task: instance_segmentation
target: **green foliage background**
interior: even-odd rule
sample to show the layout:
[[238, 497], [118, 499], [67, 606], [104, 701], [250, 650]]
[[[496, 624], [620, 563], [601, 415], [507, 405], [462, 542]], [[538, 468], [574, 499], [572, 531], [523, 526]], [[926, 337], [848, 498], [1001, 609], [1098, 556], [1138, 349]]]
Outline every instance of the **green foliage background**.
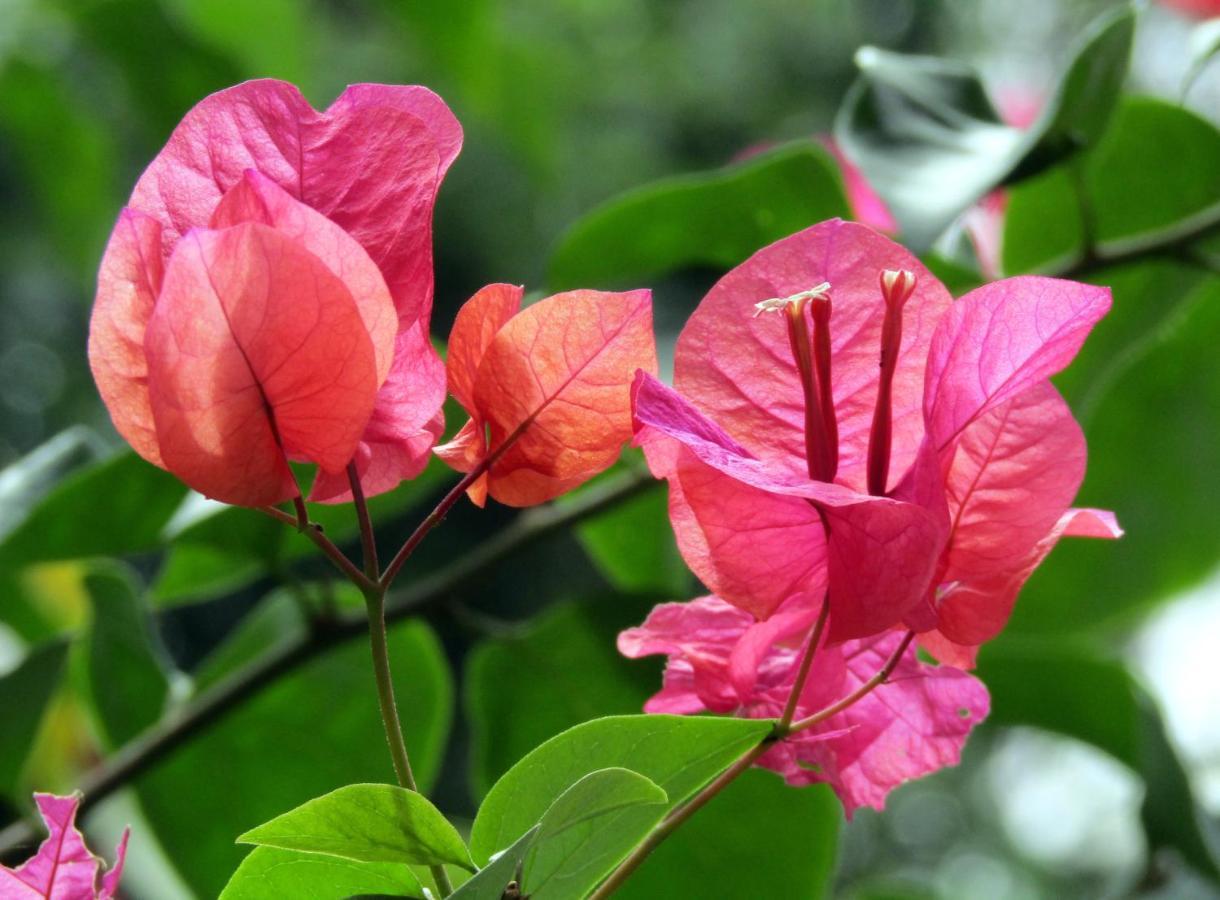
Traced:
[[[356, 609], [299, 536], [250, 512], [207, 508], [170, 477], [121, 451], [87, 375], [84, 342], [97, 258], [130, 186], [185, 111], [205, 94], [249, 77], [285, 77], [322, 108], [350, 81], [421, 82], [440, 92], [464, 123], [467, 141], [436, 208], [437, 338], [472, 291], [492, 281], [524, 282], [528, 290], [652, 285], [663, 360], [687, 314], [716, 276], [770, 240], [847, 209], [833, 160], [811, 137], [828, 133], [856, 75], [851, 56], [860, 44], [949, 56], [981, 66], [989, 85], [1047, 92], [1075, 34], [1110, 2], [937, 0], [542, 0], [10, 0], [0, 5], [0, 411], [0, 748], [0, 828], [28, 813], [31, 789], [71, 789], [81, 772], [233, 674], [306, 637], [313, 617]], [[1185, 57], [1185, 25], [1156, 8], [1141, 20], [1126, 97], [1070, 157], [1044, 152], [1010, 189], [1003, 263], [1007, 272], [1056, 271], [1114, 287], [1116, 308], [1060, 383], [1095, 448], [1080, 503], [1116, 508], [1129, 534], [1119, 545], [1066, 541], [1028, 586], [1009, 631], [984, 652], [980, 674], [994, 692], [993, 719], [972, 739], [963, 765], [896, 792], [889, 811], [845, 822], [827, 790], [788, 790], [767, 773], [750, 772], [665, 846], [626, 888], [624, 897], [905, 897], [1218, 896], [1214, 808], [1210, 818], [1152, 700], [1127, 663], [1129, 636], [1168, 599], [1208, 578], [1220, 558], [1220, 240], [1208, 227], [1220, 205], [1219, 93], [1205, 72], [1185, 111], [1164, 74], [1167, 57]], [[468, 833], [481, 799], [518, 759], [556, 733], [599, 716], [635, 713], [660, 680], [657, 665], [620, 659], [612, 640], [659, 600], [686, 599], [700, 590], [677, 558], [664, 513], [664, 492], [655, 487], [478, 569], [390, 633], [411, 757], [432, 799]], [[367, 650], [358, 634], [314, 655], [187, 739], [84, 822], [102, 839], [135, 815], [129, 897], [216, 897], [249, 849], [232, 843], [239, 834], [341, 784], [393, 779], [376, 714]], [[995, 759], [1021, 728], [1083, 741], [1138, 787], [1125, 812], [1137, 834], [1132, 857], [1046, 861], [1020, 843], [996, 806]], [[462, 506], [422, 548], [403, 577], [404, 603], [473, 546], [532, 521], [496, 507], [481, 513]], [[441, 466], [372, 505], [384, 551], [395, 548], [453, 478]], [[979, 281], [974, 261], [960, 244], [938, 244], [934, 262], [957, 292]], [[315, 862], [260, 847], [250, 869], [283, 862], [281, 891], [313, 879]], [[356, 533], [349, 509], [316, 509], [331, 536], [350, 547]], [[347, 886], [352, 893], [413, 885], [413, 876], [378, 871]], [[1088, 798], [1070, 791], [1041, 811], [1047, 824]], [[636, 477], [640, 461], [631, 454], [593, 492]], [[992, 182], [1011, 180], [1013, 165], [975, 160]]]

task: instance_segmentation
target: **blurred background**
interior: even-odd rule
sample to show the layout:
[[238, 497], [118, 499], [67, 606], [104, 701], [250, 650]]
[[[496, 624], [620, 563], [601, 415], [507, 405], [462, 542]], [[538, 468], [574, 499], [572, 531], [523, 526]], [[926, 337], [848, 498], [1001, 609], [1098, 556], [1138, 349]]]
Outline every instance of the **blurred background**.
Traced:
[[[259, 0], [0, 0], [0, 467], [0, 540], [38, 544], [26, 514], [67, 473], [81, 473], [119, 445], [89, 378], [84, 348], [98, 258], [130, 187], [184, 113], [204, 95], [250, 77], [292, 80], [321, 109], [351, 82], [425, 83], [444, 97], [465, 127], [466, 141], [436, 206], [436, 336], [443, 338], [459, 305], [481, 285], [500, 280], [546, 289], [552, 251], [571, 223], [619, 193], [670, 176], [712, 170], [762, 146], [825, 135], [854, 76], [853, 53], [862, 44], [957, 58], [978, 65], [998, 105], [1046, 96], [1079, 30], [1111, 4], [1097, 0], [542, 0]], [[1215, 874], [1202, 862], [1220, 814], [1220, 684], [1213, 665], [1220, 634], [1220, 359], [1214, 286], [1160, 259], [1112, 273], [1142, 317], [1103, 341], [1066, 388], [1096, 449], [1084, 500], [1116, 509], [1130, 536], [1113, 547], [1062, 547], [1029, 586], [1012, 627], [982, 671], [997, 690], [997, 722], [975, 732], [962, 766], [896, 791], [885, 814], [863, 811], [836, 837], [819, 824], [787, 851], [819, 861], [789, 896], [988, 898], [1165, 896], [1220, 897]], [[595, 714], [633, 711], [658, 682], [658, 668], [619, 661], [611, 651], [614, 630], [639, 620], [652, 601], [695, 595], [665, 533], [661, 493], [638, 494], [627, 511], [523, 551], [428, 614], [424, 643], [442, 670], [434, 768], [440, 806], [468, 819], [488, 781], [549, 733]], [[201, 535], [194, 518], [141, 547], [120, 577], [136, 585], [138, 616], [156, 624], [159, 705], [170, 707], [205, 679], [201, 669], [281, 584], [313, 583], [321, 568], [293, 560], [255, 561]], [[278, 776], [270, 770], [244, 780], [215, 748], [170, 762], [146, 784], [102, 805], [88, 822], [103, 838], [136, 821], [128, 896], [166, 898], [214, 895], [241, 854], [227, 847], [238, 830], [217, 821], [219, 855], [201, 856], [191, 834], [216, 821], [210, 812], [175, 818], [174, 801], [204, 791], [238, 794]], [[0, 550], [0, 674], [20, 671], [44, 642], [97, 628], [81, 563]], [[117, 740], [90, 708], [92, 659], [73, 643], [65, 680], [28, 730], [38, 750], [3, 787], [9, 817], [24, 809], [30, 786], [63, 787]], [[1155, 4], [1140, 19], [1128, 90], [1179, 101], [1193, 19]], [[1148, 823], [1147, 791], [1162, 789], [1136, 762], [1154, 757], [1072, 737], [1074, 716], [1099, 720], [1101, 733], [1132, 716], [1130, 746], [1169, 742], [1160, 759], [1178, 790], [1161, 805], [1172, 838]], [[706, 264], [669, 270], [653, 282], [663, 357], [690, 309], [723, 268]], [[512, 520], [507, 510], [460, 510], [424, 550], [420, 571], [435, 567]], [[411, 511], [449, 482], [435, 470], [386, 511], [381, 536], [388, 549], [410, 529]], [[1204, 70], [1184, 101], [1198, 116], [1220, 124], [1220, 64]], [[783, 792], [757, 772], [750, 787], [775, 805], [758, 829], [782, 829]], [[484, 692], [497, 684], [495, 702], [542, 709], [518, 737]], [[106, 523], [105, 494], [96, 509], [65, 505], [58, 515]], [[513, 694], [514, 674], [573, 695]], [[29, 453], [43, 453], [45, 483], [29, 483]], [[822, 822], [825, 796], [818, 797], [794, 822]], [[376, 730], [350, 738], [382, 752]], [[659, 537], [631, 541], [646, 518]], [[346, 743], [309, 751], [344, 758]], [[1019, 704], [1059, 711], [1041, 721]], [[1136, 180], [1124, 202], [1145, 203]], [[360, 668], [351, 688], [371, 694]]]

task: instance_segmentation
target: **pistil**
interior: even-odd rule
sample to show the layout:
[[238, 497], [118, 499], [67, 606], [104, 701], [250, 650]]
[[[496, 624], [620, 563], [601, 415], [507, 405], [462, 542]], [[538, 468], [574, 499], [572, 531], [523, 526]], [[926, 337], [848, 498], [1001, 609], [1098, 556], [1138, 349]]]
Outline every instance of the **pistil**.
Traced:
[[915, 288], [916, 280], [913, 272], [888, 270], [881, 273], [879, 281], [886, 308], [882, 327], [878, 394], [870, 434], [867, 471], [868, 493], [878, 496], [884, 495], [887, 485], [892, 445], [892, 386], [902, 339], [902, 310]]

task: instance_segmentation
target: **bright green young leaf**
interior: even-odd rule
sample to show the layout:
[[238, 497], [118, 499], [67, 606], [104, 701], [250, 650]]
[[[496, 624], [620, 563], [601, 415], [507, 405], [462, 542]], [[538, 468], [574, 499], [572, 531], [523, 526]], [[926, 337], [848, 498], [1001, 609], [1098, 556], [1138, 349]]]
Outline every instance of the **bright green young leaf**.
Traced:
[[716, 897], [796, 897], [813, 899], [831, 896], [839, 829], [842, 818], [841, 805], [824, 784], [796, 790], [772, 773], [754, 769], [743, 774], [657, 848], [616, 894], [624, 900], [649, 900], [656, 897], [696, 894], [714, 884]]
[[1091, 450], [1085, 482], [1076, 503], [1114, 509], [1127, 532], [1119, 542], [1064, 540], [1023, 589], [1008, 632], [1052, 636], [1126, 625], [1139, 613], [1187, 588], [1215, 569], [1220, 553], [1215, 537], [1220, 531], [1220, 468], [1208, 462], [1220, 458], [1220, 381], [1216, 368], [1216, 334], [1220, 334], [1220, 280], [1179, 262], [1150, 261], [1097, 272], [1092, 278], [1115, 289], [1114, 311], [1100, 324], [1060, 384], [1082, 422]]
[[1094, 255], [1104, 258], [1156, 245], [1220, 220], [1220, 132], [1212, 124], [1181, 107], [1149, 97], [1131, 97], [1121, 103], [1110, 128], [1096, 146], [1072, 164], [1081, 168], [1084, 199], [1070, 170], [1059, 167], [1017, 187], [1010, 196], [1004, 235], [1004, 268], [1008, 272], [1059, 270], [1084, 258], [1089, 237]]
[[1219, 848], [1212, 847], [1183, 767], [1168, 742], [1156, 705], [1119, 662], [1099, 656], [1080, 643], [1050, 640], [1024, 642], [1003, 638], [983, 649], [979, 673], [992, 695], [991, 725], [1031, 725], [1073, 737], [1102, 749], [1143, 777], [1147, 786], [1141, 815], [1151, 848], [1171, 847], [1201, 873], [1220, 884]]
[[579, 896], [589, 886], [586, 868], [590, 851], [598, 848], [608, 829], [615, 827], [606, 818], [621, 811], [638, 809], [642, 820], [646, 807], [654, 810], [653, 820], [658, 822], [667, 803], [666, 792], [644, 776], [624, 768], [608, 768], [593, 772], [583, 777], [557, 798], [540, 820], [536, 837], [526, 860], [521, 884], [524, 892], [537, 898]]
[[400, 864], [359, 862], [338, 857], [258, 846], [242, 862], [220, 895], [220, 900], [273, 900], [277, 898], [308, 898], [312, 900], [343, 900], [356, 895], [379, 894], [396, 897], [423, 897], [422, 889], [408, 867]]
[[123, 555], [155, 549], [159, 545], [161, 532], [187, 491], [175, 477], [153, 466], [128, 451], [76, 472], [55, 486], [0, 544], [0, 564], [17, 566], [49, 561]]
[[676, 270], [696, 266], [732, 267], [768, 243], [821, 220], [849, 214], [838, 170], [826, 150], [809, 141], [787, 145], [711, 172], [669, 178], [635, 189], [602, 205], [575, 223], [560, 240], [550, 262], [550, 288], [635, 286]]
[[[147, 817], [164, 845], [172, 849], [173, 860], [184, 880], [201, 896], [216, 896], [244, 855], [232, 838], [288, 809], [353, 781], [388, 781], [393, 775], [377, 703], [368, 646], [363, 642], [348, 642], [327, 652], [268, 685], [143, 775], [135, 784]], [[424, 623], [413, 622], [391, 628], [389, 642], [403, 727], [416, 777], [425, 789], [432, 784], [440, 765], [452, 715], [452, 681], [438, 640]]]
[[90, 698], [96, 711], [100, 730], [109, 746], [116, 747], [131, 739], [156, 722], [164, 711], [169, 689], [165, 668], [152, 632], [149, 616], [133, 576], [117, 565], [96, 565], [85, 575], [84, 586], [92, 604], [92, 619], [88, 637], [88, 681]]
[[[611, 767], [627, 768], [650, 779], [668, 794], [669, 806], [681, 802], [767, 734], [770, 722], [749, 719], [644, 715], [611, 717], [588, 722], [560, 734], [533, 750], [495, 784], [478, 812], [471, 834], [471, 851], [476, 861], [486, 861], [494, 852], [506, 848], [541, 819], [552, 800], [593, 770]], [[571, 896], [596, 884], [664, 814], [666, 806], [627, 809], [603, 818], [583, 846], [581, 879], [569, 878], [562, 893], [551, 893], [546, 885], [536, 898]]]
[[420, 793], [390, 784], [356, 784], [345, 786], [308, 802], [240, 835], [237, 842], [330, 855], [363, 862], [399, 862], [431, 865], [453, 864], [473, 871], [474, 867], [462, 838], [440, 811]]
[[471, 725], [471, 777], [476, 795], [483, 796], [503, 773], [540, 743], [566, 729], [600, 716], [637, 713], [656, 688], [659, 675], [656, 667], [629, 663], [615, 650], [615, 635], [622, 629], [638, 623], [646, 615], [649, 605], [615, 597], [613, 602], [562, 605], [548, 611], [520, 636], [484, 642], [469, 655], [466, 673], [466, 703]]
[[835, 125], [836, 140], [890, 207], [900, 225], [905, 243], [926, 251], [962, 211], [998, 185], [1034, 174], [1095, 141], [1103, 132], [1125, 78], [1134, 28], [1134, 11], [1128, 6], [1099, 19], [1081, 40], [1056, 91], [1038, 121], [1026, 131], [1002, 123], [973, 67], [955, 61], [930, 57], [909, 56], [868, 47], [856, 54], [861, 76], [846, 97]]
[[21, 773], [42, 721], [46, 707], [59, 685], [67, 653], [67, 645], [60, 641], [53, 641], [32, 650], [16, 668], [0, 676], [0, 710], [4, 711], [4, 721], [0, 733], [0, 795], [11, 801], [24, 800], [24, 790], [19, 784]]

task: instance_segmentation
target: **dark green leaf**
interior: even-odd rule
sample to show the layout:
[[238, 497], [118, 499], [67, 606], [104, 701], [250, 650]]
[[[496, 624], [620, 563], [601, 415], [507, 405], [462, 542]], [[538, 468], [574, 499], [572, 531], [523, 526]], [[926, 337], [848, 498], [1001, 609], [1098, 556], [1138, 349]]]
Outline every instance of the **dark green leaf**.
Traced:
[[1100, 748], [1142, 775], [1147, 786], [1141, 815], [1152, 848], [1173, 847], [1202, 874], [1220, 883], [1220, 868], [1184, 769], [1166, 738], [1157, 707], [1119, 662], [1100, 656], [1080, 643], [1050, 640], [1022, 642], [1010, 639], [989, 644], [981, 656], [979, 674], [992, 694], [991, 724], [1031, 725], [1077, 738]]
[[[650, 592], [678, 597], [690, 594], [692, 578], [678, 551], [669, 520], [666, 492], [660, 488], [642, 492], [580, 525], [576, 533], [590, 557], [614, 587], [627, 592]], [[574, 492], [567, 497], [577, 498], [580, 492]]]
[[220, 900], [275, 900], [279, 898], [308, 898], [312, 900], [343, 900], [354, 895], [376, 893], [391, 896], [422, 896], [421, 886], [405, 865], [384, 863], [361, 863], [331, 856], [265, 847], [258, 847], [247, 855], [220, 895]]
[[1220, 131], [1202, 118], [1178, 106], [1148, 97], [1133, 97], [1122, 102], [1110, 128], [1097, 146], [1072, 164], [1080, 167], [1083, 195], [1070, 169], [1056, 168], [1013, 190], [1007, 212], [1004, 239], [1004, 267], [1007, 272], [1059, 270], [1085, 257], [1087, 235], [1092, 234], [1092, 252], [1101, 259], [1157, 245], [1180, 234], [1220, 220]]
[[93, 612], [88, 641], [88, 676], [89, 692], [104, 740], [111, 748], [123, 744], [156, 722], [162, 715], [170, 691], [166, 673], [153, 637], [147, 612], [133, 577], [118, 566], [98, 565], [85, 575], [84, 586], [90, 598]]
[[655, 667], [628, 663], [615, 649], [614, 640], [618, 630], [638, 623], [648, 611], [645, 605], [616, 598], [615, 602], [562, 606], [550, 611], [520, 637], [485, 642], [470, 655], [467, 670], [466, 706], [471, 720], [472, 783], [477, 795], [482, 796], [511, 765], [547, 738], [582, 722], [605, 715], [638, 712], [659, 680]]
[[690, 896], [819, 898], [831, 896], [839, 830], [842, 814], [840, 803], [825, 785], [799, 789], [789, 786], [773, 773], [753, 769], [743, 774], [656, 849], [616, 895], [626, 900], [643, 900], [682, 893]]
[[[531, 752], [497, 782], [480, 808], [471, 833], [471, 851], [476, 860], [486, 861], [494, 852], [506, 848], [542, 818], [551, 801], [590, 772], [601, 768], [622, 767], [646, 776], [668, 794], [670, 806], [685, 799], [768, 733], [770, 723], [760, 720], [649, 715], [612, 717], [588, 722], [556, 736]], [[665, 805], [627, 810], [607, 816], [585, 844], [582, 853], [584, 864], [579, 882], [571, 878], [562, 895], [551, 893], [548, 885], [535, 897], [570, 896], [595, 885], [665, 813]]]
[[19, 779], [43, 718], [46, 707], [60, 682], [67, 653], [67, 645], [58, 640], [33, 649], [16, 668], [0, 677], [0, 709], [4, 710], [4, 724], [0, 731], [0, 794], [12, 801], [23, 800]]
[[636, 286], [679, 269], [702, 265], [728, 269], [769, 243], [819, 221], [849, 213], [838, 171], [828, 154], [816, 144], [805, 142], [785, 146], [712, 172], [665, 179], [634, 190], [600, 206], [568, 229], [552, 256], [549, 281], [551, 288]]
[[447, 863], [475, 870], [466, 847], [457, 831], [438, 809], [419, 792], [388, 784], [356, 784], [346, 786], [309, 801], [241, 835], [237, 842], [330, 855], [363, 862], [401, 862], [432, 866]]
[[[148, 819], [187, 883], [201, 896], [215, 896], [241, 860], [242, 852], [232, 838], [285, 810], [355, 780], [388, 781], [393, 775], [377, 704], [368, 646], [363, 642], [351, 642], [331, 650], [263, 688], [138, 780], [137, 789]], [[412, 763], [421, 786], [430, 786], [439, 768], [451, 717], [452, 685], [441, 648], [427, 625], [414, 622], [392, 628], [389, 641], [400, 713]]]
[[150, 550], [159, 546], [163, 529], [186, 494], [186, 488], [177, 479], [129, 452], [124, 452], [74, 474], [58, 484], [0, 544], [0, 564], [19, 566], [32, 563], [103, 556], [116, 556]]
[[20, 527], [31, 511], [65, 475], [96, 459], [101, 451], [100, 443], [92, 432], [82, 427], [74, 427], [61, 432], [25, 456], [0, 471], [0, 538], [6, 539]]
[[904, 241], [923, 252], [963, 210], [999, 185], [1038, 172], [1093, 142], [1103, 133], [1125, 77], [1134, 28], [1134, 11], [1127, 6], [1100, 19], [1081, 40], [1056, 91], [1039, 120], [1026, 131], [1002, 123], [974, 69], [960, 62], [930, 57], [904, 55], [868, 47], [856, 54], [861, 77], [847, 95], [836, 122], [836, 139], [888, 205], [901, 226]]

